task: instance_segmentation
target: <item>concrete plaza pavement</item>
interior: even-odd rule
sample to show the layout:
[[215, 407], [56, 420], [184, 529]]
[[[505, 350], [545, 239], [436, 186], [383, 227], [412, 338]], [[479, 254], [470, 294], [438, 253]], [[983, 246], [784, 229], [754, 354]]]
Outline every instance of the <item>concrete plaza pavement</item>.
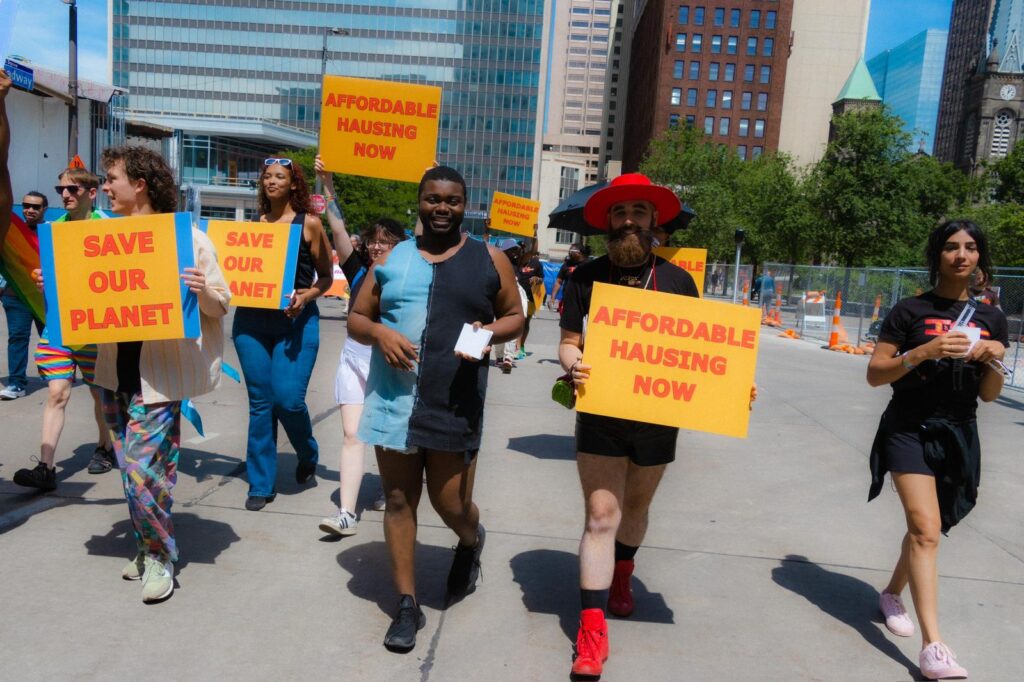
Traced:
[[[339, 302], [324, 302], [320, 358], [307, 396], [322, 452], [317, 486], [295, 485], [293, 451], [282, 434], [277, 499], [260, 513], [244, 511], [246, 406], [245, 388], [232, 381], [197, 402], [207, 428], [205, 439], [185, 424], [174, 511], [181, 554], [174, 597], [159, 605], [143, 605], [138, 584], [120, 580], [120, 569], [134, 550], [118, 474], [89, 475], [85, 470], [96, 437], [87, 390], [75, 387], [58, 456], [60, 488], [46, 496], [24, 493], [10, 479], [37, 451], [45, 387], [35, 378], [30, 396], [0, 406], [0, 680], [164, 678], [168, 679], [567, 680], [578, 611], [577, 547], [584, 513], [574, 461], [572, 414], [549, 400], [558, 335], [554, 315], [544, 310], [533, 323], [528, 357], [509, 377], [492, 370], [475, 496], [489, 534], [479, 589], [464, 601], [444, 611], [444, 583], [455, 540], [423, 498], [418, 553], [418, 595], [429, 619], [412, 654], [396, 656], [380, 646], [396, 602], [379, 513], [363, 510], [358, 535], [338, 541], [324, 538], [316, 524], [336, 503], [341, 424], [333, 400], [333, 378], [345, 328]], [[889, 389], [872, 389], [864, 382], [865, 358], [826, 351], [764, 332], [758, 367], [759, 395], [746, 441], [685, 431], [653, 505], [648, 536], [637, 557], [635, 615], [610, 621], [611, 654], [604, 680], [915, 680], [920, 638], [901, 639], [888, 634], [877, 611], [877, 591], [887, 582], [904, 529], [899, 501], [888, 485], [879, 499], [867, 505], [867, 453]], [[940, 610], [943, 635], [976, 680], [1006, 681], [1024, 678], [1024, 529], [1022, 525], [1024, 393], [1008, 390], [997, 403], [982, 408], [983, 476], [979, 506], [940, 546]], [[369, 452], [360, 505], [369, 506], [379, 481]], [[228, 360], [238, 366], [229, 341]]]

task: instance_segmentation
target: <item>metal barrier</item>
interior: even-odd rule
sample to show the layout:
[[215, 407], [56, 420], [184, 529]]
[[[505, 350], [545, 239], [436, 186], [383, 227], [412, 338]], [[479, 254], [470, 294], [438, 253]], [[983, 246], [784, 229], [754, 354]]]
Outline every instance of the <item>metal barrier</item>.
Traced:
[[[930, 289], [927, 270], [912, 268], [850, 268], [772, 263], [765, 263], [762, 272], [769, 272], [782, 293], [782, 322], [784, 327], [795, 328], [805, 339], [827, 343], [836, 294], [842, 292], [841, 322], [853, 345], [875, 339], [882, 320], [897, 301]], [[1024, 278], [1019, 268], [996, 268], [992, 288], [998, 292], [1000, 306], [1008, 318], [1010, 346], [1006, 353], [1005, 364], [1015, 371], [1012, 379], [1007, 380], [1007, 386], [1024, 389]], [[705, 292], [710, 294], [710, 275], [705, 282]], [[763, 304], [768, 297], [752, 300], [752, 304]], [[822, 299], [822, 308], [817, 308], [819, 294]], [[820, 317], [826, 318], [829, 322], [822, 325]], [[717, 264], [713, 264], [708, 269], [709, 275]], [[728, 295], [731, 299], [731, 278]]]
[[[710, 263], [706, 265], [703, 296], [718, 297], [732, 299], [736, 272], [736, 264], [716, 263]], [[742, 294], [745, 282], [750, 289], [753, 285], [753, 265], [739, 265], [739, 289], [736, 296], [737, 302], [742, 300]]]

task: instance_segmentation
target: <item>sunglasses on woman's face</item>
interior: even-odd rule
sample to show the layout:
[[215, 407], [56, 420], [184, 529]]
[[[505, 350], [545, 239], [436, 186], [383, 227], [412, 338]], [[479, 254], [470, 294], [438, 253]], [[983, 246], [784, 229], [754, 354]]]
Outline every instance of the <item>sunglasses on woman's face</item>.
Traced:
[[278, 164], [285, 167], [290, 167], [292, 163], [291, 159], [285, 158], [275, 158], [271, 157], [264, 160], [264, 165], [269, 167], [273, 165]]

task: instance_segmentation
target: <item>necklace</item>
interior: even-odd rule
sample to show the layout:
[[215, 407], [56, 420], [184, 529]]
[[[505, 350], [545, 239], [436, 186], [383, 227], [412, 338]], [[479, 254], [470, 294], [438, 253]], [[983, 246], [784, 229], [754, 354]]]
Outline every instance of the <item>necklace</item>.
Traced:
[[[618, 267], [613, 264], [609, 279], [610, 284], [616, 276], [620, 285], [648, 289], [657, 290], [657, 282], [653, 262], [649, 261], [642, 266], [639, 273], [635, 274], [621, 273]], [[643, 279], [643, 267], [649, 264], [650, 269], [647, 274], [646, 280]]]

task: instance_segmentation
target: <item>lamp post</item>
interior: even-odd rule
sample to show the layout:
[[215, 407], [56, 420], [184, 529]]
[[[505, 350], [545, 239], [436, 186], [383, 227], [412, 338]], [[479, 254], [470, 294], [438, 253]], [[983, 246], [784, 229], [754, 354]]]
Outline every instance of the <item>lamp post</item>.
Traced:
[[70, 162], [78, 152], [78, 95], [77, 72], [77, 7], [76, 0], [60, 0], [69, 6], [69, 60], [68, 85], [70, 97], [68, 125], [68, 158]]
[[[331, 35], [340, 36], [348, 36], [350, 32], [346, 29], [337, 27], [324, 28], [322, 47], [321, 61], [320, 82], [321, 86], [320, 91], [320, 109], [322, 117], [323, 86], [323, 82], [326, 75], [328, 51], [328, 39]], [[316, 175], [314, 193], [319, 194], [322, 192], [321, 179]], [[317, 132], [317, 151], [319, 154], [320, 140], [320, 131], [318, 125]]]
[[742, 247], [745, 240], [745, 231], [742, 229], [736, 229], [734, 235], [736, 246], [734, 282], [733, 304], [737, 303], [738, 290], [739, 284], [739, 272]]

